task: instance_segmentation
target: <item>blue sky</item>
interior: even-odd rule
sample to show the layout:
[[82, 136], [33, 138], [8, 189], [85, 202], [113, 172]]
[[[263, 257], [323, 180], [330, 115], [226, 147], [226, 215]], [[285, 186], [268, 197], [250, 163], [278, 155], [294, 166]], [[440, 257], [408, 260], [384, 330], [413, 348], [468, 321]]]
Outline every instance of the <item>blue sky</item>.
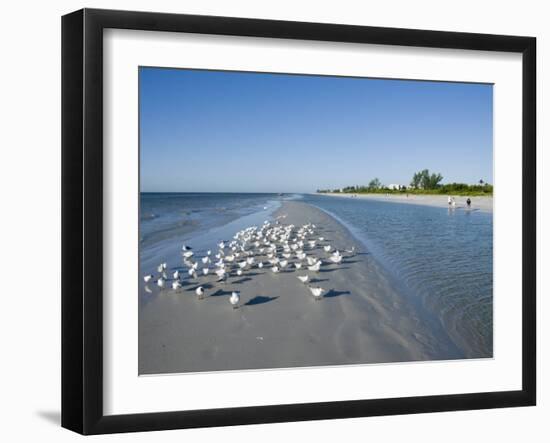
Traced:
[[217, 192], [310, 192], [320, 188], [336, 188], [348, 185], [366, 184], [375, 176], [385, 183], [408, 184], [414, 172], [425, 168], [443, 175], [443, 182], [476, 182], [480, 179], [492, 183], [492, 132], [493, 92], [492, 85], [376, 79], [149, 68], [141, 67], [140, 72], [140, 175], [142, 191]]

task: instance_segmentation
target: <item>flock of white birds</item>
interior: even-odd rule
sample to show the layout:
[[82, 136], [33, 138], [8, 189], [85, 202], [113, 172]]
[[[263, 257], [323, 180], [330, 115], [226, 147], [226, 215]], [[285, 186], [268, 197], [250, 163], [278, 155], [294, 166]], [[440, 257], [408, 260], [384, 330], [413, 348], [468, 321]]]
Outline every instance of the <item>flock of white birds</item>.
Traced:
[[[187, 270], [187, 278], [199, 284], [195, 291], [198, 299], [204, 298], [206, 291], [205, 287], [200, 285], [201, 280], [212, 274], [216, 275], [216, 282], [225, 283], [229, 277], [246, 275], [247, 271], [255, 268], [260, 269], [269, 267], [274, 274], [291, 271], [306, 272], [296, 276], [310, 291], [315, 300], [321, 300], [326, 292], [322, 287], [311, 285], [310, 274], [306, 271], [319, 272], [322, 266], [328, 264], [340, 264], [344, 257], [341, 252], [328, 243], [323, 236], [316, 235], [316, 224], [309, 223], [298, 227], [292, 224], [285, 225], [280, 222], [286, 216], [280, 216], [273, 222], [265, 221], [261, 227], [251, 226], [236, 233], [231, 241], [221, 241], [215, 254], [209, 249], [203, 257], [196, 257], [191, 247], [183, 244], [181, 252], [183, 263]], [[157, 268], [157, 276], [151, 274], [143, 276], [146, 292], [152, 292], [147, 283], [154, 282], [162, 289], [170, 285], [173, 291], [180, 291], [184, 283], [185, 272], [177, 270], [169, 277], [167, 263], [160, 263]], [[232, 291], [229, 301], [235, 310], [240, 306], [240, 291]], [[344, 250], [347, 256], [354, 255], [355, 247]], [[323, 258], [316, 256], [319, 251], [325, 254]]]

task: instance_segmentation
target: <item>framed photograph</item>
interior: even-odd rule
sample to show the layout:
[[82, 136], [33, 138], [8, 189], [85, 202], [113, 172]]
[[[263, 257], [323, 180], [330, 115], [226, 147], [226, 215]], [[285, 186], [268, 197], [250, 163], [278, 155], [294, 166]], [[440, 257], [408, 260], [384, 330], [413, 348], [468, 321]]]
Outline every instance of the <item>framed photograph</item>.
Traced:
[[523, 37], [202, 16], [83, 9], [62, 17], [62, 285], [62, 426], [83, 434], [93, 434], [536, 405], [536, 253], [535, 38]]

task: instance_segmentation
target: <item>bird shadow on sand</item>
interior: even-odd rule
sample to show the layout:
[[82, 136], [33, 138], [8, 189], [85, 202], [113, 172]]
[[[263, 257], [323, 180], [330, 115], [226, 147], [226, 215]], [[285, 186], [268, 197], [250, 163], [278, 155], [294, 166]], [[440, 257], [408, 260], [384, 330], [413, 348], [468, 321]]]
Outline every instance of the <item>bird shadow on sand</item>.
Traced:
[[340, 267], [336, 268], [328, 269], [322, 269], [318, 271], [321, 273], [325, 273], [337, 271], [341, 270], [350, 269], [349, 267]]
[[211, 294], [210, 293], [210, 297], [214, 297], [230, 295], [233, 293], [230, 291], [226, 291], [222, 289], [220, 289], [215, 292]]
[[319, 283], [327, 281], [329, 281], [329, 279], [313, 278], [309, 280], [311, 281], [309, 282], [314, 283]]
[[214, 286], [213, 284], [209, 283], [202, 284], [192, 283], [192, 287], [186, 289], [186, 291], [195, 291], [197, 288], [202, 286], [204, 290], [212, 289]]
[[351, 292], [349, 291], [339, 291], [332, 289], [331, 290], [327, 292], [324, 296], [324, 298], [329, 298], [338, 297], [344, 295], [351, 295]]
[[261, 304], [264, 304], [275, 300], [279, 298], [279, 296], [272, 297], [262, 296], [256, 296], [244, 304], [244, 306], [253, 306]]
[[341, 263], [348, 264], [352, 264], [360, 262], [360, 260], [343, 260], [343, 262]]
[[234, 284], [241, 284], [252, 280], [252, 278], [248, 277], [244, 277], [237, 280], [234, 280], [234, 281], [230, 283]]

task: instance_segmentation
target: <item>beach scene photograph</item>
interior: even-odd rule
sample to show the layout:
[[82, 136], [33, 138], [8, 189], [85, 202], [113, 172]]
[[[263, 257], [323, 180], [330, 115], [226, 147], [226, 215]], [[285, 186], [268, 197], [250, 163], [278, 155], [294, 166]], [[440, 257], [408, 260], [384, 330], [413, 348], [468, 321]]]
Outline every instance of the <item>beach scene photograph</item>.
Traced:
[[324, 366], [390, 364], [493, 358], [493, 84], [149, 67], [139, 67], [139, 236], [138, 375], [306, 368]]

